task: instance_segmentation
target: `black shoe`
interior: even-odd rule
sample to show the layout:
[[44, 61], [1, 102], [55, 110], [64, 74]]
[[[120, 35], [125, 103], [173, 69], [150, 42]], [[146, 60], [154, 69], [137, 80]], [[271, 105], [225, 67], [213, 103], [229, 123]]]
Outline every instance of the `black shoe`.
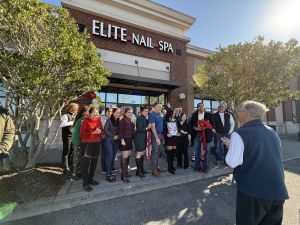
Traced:
[[106, 175], [106, 180], [111, 183], [116, 181], [116, 177], [113, 175]]
[[128, 178], [126, 177], [121, 177], [121, 180], [125, 183], [129, 183], [130, 182]]
[[118, 170], [116, 168], [112, 168], [112, 171], [117, 172]]
[[146, 175], [144, 174], [150, 174], [142, 168], [142, 174]]
[[91, 190], [92, 192], [92, 187], [89, 185], [84, 185], [83, 187], [84, 191], [90, 192]]
[[145, 178], [145, 176], [142, 172], [138, 172], [137, 170], [136, 175], [137, 176], [141, 178]]
[[93, 180], [89, 182], [91, 183], [90, 184], [95, 186], [99, 184], [100, 183], [94, 180]]
[[172, 170], [170, 171], [168, 172], [172, 174], [175, 175], [175, 171], [174, 170]]

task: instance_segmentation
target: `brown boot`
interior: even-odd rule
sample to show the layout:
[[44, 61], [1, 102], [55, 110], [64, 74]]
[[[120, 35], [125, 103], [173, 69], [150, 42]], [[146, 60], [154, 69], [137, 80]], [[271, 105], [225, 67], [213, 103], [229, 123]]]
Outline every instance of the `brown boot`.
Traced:
[[152, 172], [152, 175], [155, 176], [159, 176], [160, 174], [160, 172], [156, 169], [155, 168]]
[[156, 168], [159, 173], [162, 172], [160, 168], [157, 166], [157, 168]]
[[121, 167], [122, 171], [121, 176], [121, 180], [126, 183], [129, 183], [128, 176], [128, 158], [123, 158], [122, 156], [121, 163]]

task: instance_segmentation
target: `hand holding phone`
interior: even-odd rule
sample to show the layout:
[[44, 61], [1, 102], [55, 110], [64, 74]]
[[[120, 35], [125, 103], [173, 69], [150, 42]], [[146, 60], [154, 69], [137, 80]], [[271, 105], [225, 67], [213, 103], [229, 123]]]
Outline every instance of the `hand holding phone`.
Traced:
[[221, 142], [222, 140], [223, 144], [227, 146], [228, 149], [230, 145], [230, 139], [229, 139], [226, 137], [221, 137]]

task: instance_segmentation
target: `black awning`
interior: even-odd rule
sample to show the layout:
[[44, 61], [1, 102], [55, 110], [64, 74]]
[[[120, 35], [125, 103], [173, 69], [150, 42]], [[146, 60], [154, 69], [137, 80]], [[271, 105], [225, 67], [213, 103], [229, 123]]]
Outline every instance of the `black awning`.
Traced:
[[182, 86], [182, 84], [180, 82], [176, 81], [170, 81], [155, 79], [143, 77], [133, 76], [121, 74], [112, 73], [112, 75], [108, 77], [111, 83], [115, 83], [122, 84], [131, 85], [148, 87], [161, 88], [171, 90]]

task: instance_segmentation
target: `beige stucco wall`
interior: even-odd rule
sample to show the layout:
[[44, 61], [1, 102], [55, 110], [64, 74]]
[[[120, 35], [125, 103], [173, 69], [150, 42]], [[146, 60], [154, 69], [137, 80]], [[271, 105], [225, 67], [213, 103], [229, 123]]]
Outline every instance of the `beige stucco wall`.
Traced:
[[193, 55], [188, 54], [187, 59], [187, 78], [188, 82], [187, 95], [186, 93], [187, 99], [187, 105], [188, 111], [186, 112], [190, 113], [192, 112], [194, 108], [193, 103], [194, 105], [194, 88], [192, 84], [192, 76], [196, 74], [197, 74], [197, 67], [205, 62], [205, 58], [199, 56]]

